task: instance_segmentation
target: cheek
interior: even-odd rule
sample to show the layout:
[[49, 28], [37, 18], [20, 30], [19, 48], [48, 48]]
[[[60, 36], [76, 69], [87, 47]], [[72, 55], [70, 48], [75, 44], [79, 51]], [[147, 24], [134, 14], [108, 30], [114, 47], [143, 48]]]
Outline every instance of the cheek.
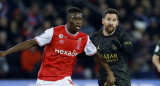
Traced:
[[103, 22], [105, 26], [108, 26], [109, 23], [106, 21]]
[[69, 22], [72, 24], [70, 25], [75, 25], [75, 22], [73, 21]]
[[115, 24], [114, 22], [114, 27], [117, 27], [118, 25], [117, 21]]

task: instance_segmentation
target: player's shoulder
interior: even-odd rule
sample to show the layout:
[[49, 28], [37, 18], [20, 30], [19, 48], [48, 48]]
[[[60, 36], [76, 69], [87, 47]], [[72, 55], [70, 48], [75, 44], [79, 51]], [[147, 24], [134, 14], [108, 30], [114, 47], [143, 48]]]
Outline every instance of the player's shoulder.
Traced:
[[80, 31], [79, 32], [78, 36], [85, 37], [89, 36], [88, 35]]
[[98, 31], [93, 33], [88, 36], [93, 37], [95, 37], [100, 35], [101, 33], [102, 35], [102, 30], [100, 30]]

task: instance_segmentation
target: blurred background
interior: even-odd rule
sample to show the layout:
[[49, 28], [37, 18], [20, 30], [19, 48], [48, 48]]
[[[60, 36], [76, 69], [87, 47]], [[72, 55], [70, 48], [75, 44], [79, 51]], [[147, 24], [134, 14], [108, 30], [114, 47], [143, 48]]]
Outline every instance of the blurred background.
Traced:
[[[155, 47], [160, 37], [160, 0], [0, 0], [0, 51], [6, 50], [23, 41], [33, 38], [42, 33], [46, 29], [57, 26], [58, 25], [62, 25], [66, 23], [66, 9], [73, 6], [78, 7], [82, 10], [84, 19], [83, 26], [81, 29], [81, 31], [89, 35], [90, 34], [101, 29], [102, 29], [102, 25], [101, 21], [103, 12], [108, 8], [113, 8], [119, 11], [120, 16], [119, 20], [125, 27], [130, 36], [133, 43], [135, 52], [134, 57], [130, 58], [128, 62], [130, 75], [132, 80], [145, 80], [143, 79], [152, 80], [160, 80], [160, 75], [157, 71], [152, 63], [152, 56], [154, 52]], [[25, 51], [12, 54], [9, 55], [4, 58], [0, 58], [0, 82], [10, 80], [29, 79], [36, 80], [38, 71], [40, 67], [44, 47], [34, 47]], [[76, 65], [73, 71], [73, 77], [72, 75], [73, 80], [82, 79], [97, 79], [98, 66], [92, 57], [87, 57], [82, 54], [78, 56], [78, 60]], [[151, 86], [160, 86], [160, 84], [156, 85], [148, 85]], [[139, 85], [133, 85], [136, 86], [141, 86]]]

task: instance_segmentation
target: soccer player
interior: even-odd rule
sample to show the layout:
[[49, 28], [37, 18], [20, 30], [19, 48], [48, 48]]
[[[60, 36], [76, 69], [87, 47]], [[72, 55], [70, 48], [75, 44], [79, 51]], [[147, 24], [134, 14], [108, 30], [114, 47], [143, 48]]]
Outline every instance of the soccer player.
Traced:
[[[127, 59], [127, 57], [131, 57], [133, 54], [133, 46], [129, 38], [129, 36], [126, 32], [124, 28], [119, 23], [119, 14], [115, 9], [109, 8], [104, 12], [102, 20], [103, 28], [103, 29], [98, 31], [90, 36], [90, 38], [93, 43], [97, 48], [98, 51], [104, 56], [106, 61], [113, 72], [114, 75], [116, 79], [115, 82], [110, 86], [131, 86], [130, 78], [128, 70]], [[98, 82], [99, 86], [103, 86], [107, 83], [105, 79], [109, 74], [103, 69], [105, 68], [100, 65], [99, 68], [99, 72], [98, 76], [99, 80]]]
[[24, 50], [25, 50], [32, 47], [37, 45], [41, 46], [45, 45], [45, 47], [43, 55], [43, 59], [40, 70], [39, 69], [38, 78], [36, 84], [36, 86], [73, 86], [72, 80], [71, 79], [72, 71], [76, 61], [76, 55], [84, 51], [86, 54], [87, 55], [94, 55], [97, 60], [98, 64], [99, 63], [106, 68], [105, 69], [109, 74], [109, 75], [106, 79], [107, 81], [111, 83], [115, 81], [115, 79], [113, 73], [109, 67], [103, 60], [103, 56], [97, 52], [97, 50], [90, 40], [88, 35], [81, 32], [80, 33], [80, 28], [82, 25], [83, 18], [82, 17], [82, 13], [80, 9], [75, 7], [73, 7], [67, 10], [67, 19], [66, 17], [67, 24], [47, 29], [45, 32], [38, 36], [33, 39], [28, 40], [20, 43], [8, 50], [0, 52], [0, 57], [3, 57], [9, 54]]
[[157, 45], [156, 46], [154, 54], [152, 58], [152, 61], [153, 63], [156, 67], [159, 73], [160, 73], [160, 58], [159, 60], [160, 52], [160, 40], [159, 40]]

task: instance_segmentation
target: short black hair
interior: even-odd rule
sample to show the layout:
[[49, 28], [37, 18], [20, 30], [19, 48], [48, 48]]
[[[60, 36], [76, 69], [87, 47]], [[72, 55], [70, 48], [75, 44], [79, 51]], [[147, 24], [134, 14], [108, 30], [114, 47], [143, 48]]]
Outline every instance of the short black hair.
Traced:
[[76, 13], [74, 12], [82, 13], [82, 12], [79, 8], [75, 7], [70, 7], [72, 8], [67, 9], [67, 16], [71, 13]]
[[107, 13], [112, 14], [116, 14], [117, 16], [118, 21], [119, 19], [119, 15], [118, 11], [112, 8], [108, 8], [103, 14], [103, 18], [105, 18], [106, 14], [109, 14]]

